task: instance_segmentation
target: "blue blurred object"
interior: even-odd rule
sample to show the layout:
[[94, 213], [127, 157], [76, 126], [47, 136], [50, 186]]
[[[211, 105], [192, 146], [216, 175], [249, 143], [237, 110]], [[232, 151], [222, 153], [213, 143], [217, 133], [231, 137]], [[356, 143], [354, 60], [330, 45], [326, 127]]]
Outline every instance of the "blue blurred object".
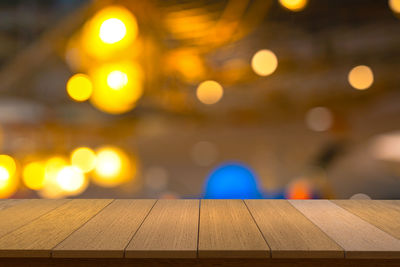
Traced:
[[253, 171], [242, 163], [224, 163], [213, 170], [206, 181], [204, 198], [209, 199], [259, 199], [263, 197], [259, 189], [258, 179]]

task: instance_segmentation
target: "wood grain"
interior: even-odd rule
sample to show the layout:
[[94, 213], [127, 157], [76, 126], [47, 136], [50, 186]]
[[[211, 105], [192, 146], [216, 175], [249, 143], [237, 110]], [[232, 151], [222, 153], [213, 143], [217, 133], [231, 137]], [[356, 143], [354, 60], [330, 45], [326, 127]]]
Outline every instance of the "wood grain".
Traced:
[[345, 258], [400, 258], [400, 241], [383, 231], [370, 224], [353, 214], [327, 200], [290, 200], [290, 203], [300, 211], [342, 247], [345, 249]]
[[344, 258], [344, 250], [339, 246], [322, 231], [289, 203], [287, 200], [244, 200], [254, 218], [265, 239], [268, 243], [271, 250], [271, 254], [272, 258]]
[[0, 200], [0, 210], [3, 210], [16, 205], [21, 203], [25, 201], [27, 201], [28, 200], [20, 199], [2, 199], [4, 200]]
[[195, 258], [197, 254], [198, 223], [199, 219], [199, 200], [158, 200], [149, 214], [127, 247], [125, 253], [125, 257], [138, 258]]
[[364, 220], [374, 225], [382, 230], [399, 239], [400, 239], [400, 206], [392, 205], [390, 201], [368, 200], [332, 200], [332, 202], [336, 204], [350, 212], [358, 216]]
[[47, 213], [33, 221], [0, 238], [0, 257], [50, 257], [51, 249], [66, 238], [74, 231], [91, 218], [113, 200], [102, 200], [76, 199], [68, 202]]
[[54, 209], [69, 201], [70, 200], [49, 200], [31, 199], [33, 200], [28, 200], [18, 203], [19, 204], [0, 211], [0, 237], [1, 237], [36, 219], [41, 216]]
[[72, 234], [55, 248], [52, 253], [53, 257], [91, 258], [123, 258], [125, 248], [156, 201], [157, 200], [116, 200], [100, 212], [82, 227]]
[[201, 200], [200, 216], [199, 239], [198, 253], [199, 257], [220, 258], [239, 258], [243, 257], [266, 258], [270, 258], [270, 253], [269, 248], [256, 224], [250, 214], [247, 208], [242, 200]]

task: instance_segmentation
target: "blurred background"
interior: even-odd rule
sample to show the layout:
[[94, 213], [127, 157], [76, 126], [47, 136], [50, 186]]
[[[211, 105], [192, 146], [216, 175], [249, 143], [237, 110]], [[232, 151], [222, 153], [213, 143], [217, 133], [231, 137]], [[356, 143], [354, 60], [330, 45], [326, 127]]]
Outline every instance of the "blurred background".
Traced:
[[381, 1], [371, 0], [332, 1], [328, 0], [176, 0], [152, 1], [24, 0], [1, 0], [0, 9], [0, 198], [298, 198], [353, 198], [394, 199], [400, 197], [400, 0]]

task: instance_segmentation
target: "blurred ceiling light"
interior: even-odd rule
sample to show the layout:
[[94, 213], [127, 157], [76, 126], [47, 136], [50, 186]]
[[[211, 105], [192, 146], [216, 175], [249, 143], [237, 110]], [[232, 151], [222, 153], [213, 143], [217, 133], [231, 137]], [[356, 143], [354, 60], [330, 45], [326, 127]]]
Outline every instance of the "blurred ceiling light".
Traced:
[[131, 46], [133, 42], [136, 38], [138, 33], [138, 28], [136, 19], [130, 11], [124, 7], [120, 6], [109, 6], [96, 13], [94, 17], [85, 24], [82, 33], [82, 45], [85, 51], [90, 55], [100, 59], [105, 59], [113, 56], [116, 52], [121, 51]]
[[362, 193], [357, 193], [350, 197], [350, 199], [357, 200], [369, 200], [372, 198], [366, 194]]
[[279, 3], [284, 7], [292, 11], [296, 11], [294, 12], [300, 11], [304, 9], [308, 2], [308, 0], [279, 0]]
[[359, 90], [363, 90], [367, 89], [373, 84], [374, 78], [373, 73], [370, 67], [364, 65], [360, 65], [355, 67], [349, 72], [348, 76], [348, 80], [351, 86], [356, 89]]
[[95, 107], [104, 112], [112, 114], [120, 114], [128, 111], [134, 108], [138, 99], [142, 96], [143, 92], [142, 77], [143, 77], [141, 69], [138, 65], [128, 61], [112, 64], [106, 64], [92, 70], [91, 75], [94, 85], [94, 90], [92, 95], [90, 101]]
[[22, 172], [23, 180], [24, 184], [30, 189], [35, 190], [39, 190], [44, 186], [45, 172], [45, 167], [43, 163], [41, 162], [32, 162], [28, 164], [23, 168], [23, 174]]
[[59, 171], [56, 179], [58, 184], [65, 194], [70, 195], [78, 195], [84, 191], [88, 185], [87, 180], [85, 176], [81, 170], [77, 167], [73, 166], [66, 166]]
[[78, 167], [82, 172], [86, 173], [91, 171], [95, 168], [96, 164], [96, 156], [95, 152], [91, 149], [87, 147], [80, 147], [76, 149], [71, 153], [71, 157], [70, 157], [72, 165]]
[[333, 121], [333, 116], [330, 110], [324, 107], [316, 107], [311, 109], [307, 112], [305, 120], [307, 125], [311, 130], [318, 131], [325, 131], [331, 128]]
[[261, 76], [267, 76], [273, 73], [276, 69], [278, 65], [278, 61], [276, 56], [272, 51], [265, 49], [264, 49], [255, 53], [251, 61], [251, 65], [255, 73]]
[[372, 154], [375, 158], [380, 160], [400, 162], [400, 133], [393, 133], [389, 134], [384, 134], [380, 135], [373, 139], [370, 149]]
[[121, 40], [125, 37], [127, 31], [126, 28], [125, 24], [119, 19], [115, 18], [105, 20], [102, 24], [101, 23], [99, 35], [101, 40], [106, 43], [111, 44], [115, 43]]
[[144, 176], [145, 180], [145, 183], [147, 187], [154, 191], [162, 191], [166, 189], [168, 182], [168, 173], [166, 169], [162, 167], [154, 166], [147, 169]]
[[213, 143], [205, 141], [203, 141], [196, 143], [192, 148], [191, 152], [191, 156], [194, 163], [200, 166], [208, 166], [215, 162], [216, 161], [218, 156], [218, 152], [216, 147]]
[[400, 13], [400, 0], [389, 0], [388, 3], [391, 10], [395, 13]]
[[198, 99], [203, 103], [209, 105], [217, 103], [222, 97], [223, 95], [223, 89], [221, 85], [218, 82], [210, 80], [209, 80], [202, 82], [197, 88], [196, 94]]
[[18, 180], [15, 174], [16, 174], [16, 163], [13, 158], [7, 155], [0, 155], [0, 198], [6, 198], [12, 195], [16, 192], [18, 184]]
[[110, 72], [107, 76], [107, 82], [108, 86], [115, 90], [118, 90], [122, 88], [127, 85], [128, 81], [128, 77], [127, 74], [121, 71], [117, 70]]
[[133, 178], [136, 173], [136, 166], [134, 166], [134, 162], [131, 162], [128, 157], [121, 149], [114, 147], [101, 147], [97, 152], [97, 157], [96, 166], [94, 170], [93, 177], [93, 182], [101, 186], [108, 187], [113, 187], [119, 185], [124, 182], [126, 182], [129, 178]]
[[68, 95], [74, 100], [79, 102], [88, 100], [90, 97], [92, 93], [93, 89], [92, 83], [88, 75], [82, 74], [75, 74], [68, 80], [66, 88], [67, 90]]

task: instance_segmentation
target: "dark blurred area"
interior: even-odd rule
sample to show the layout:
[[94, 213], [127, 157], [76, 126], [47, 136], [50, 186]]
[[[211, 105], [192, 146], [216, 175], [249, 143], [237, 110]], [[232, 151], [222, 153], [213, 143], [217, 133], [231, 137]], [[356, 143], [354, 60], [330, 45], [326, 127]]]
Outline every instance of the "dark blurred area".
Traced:
[[0, 198], [60, 198], [64, 197], [99, 198], [352, 198], [395, 199], [400, 197], [400, 16], [400, 1], [350, 0], [346, 1], [306, 0], [136, 1], [116, 1], [42, 0], [20, 1], [2, 0], [0, 8]]

